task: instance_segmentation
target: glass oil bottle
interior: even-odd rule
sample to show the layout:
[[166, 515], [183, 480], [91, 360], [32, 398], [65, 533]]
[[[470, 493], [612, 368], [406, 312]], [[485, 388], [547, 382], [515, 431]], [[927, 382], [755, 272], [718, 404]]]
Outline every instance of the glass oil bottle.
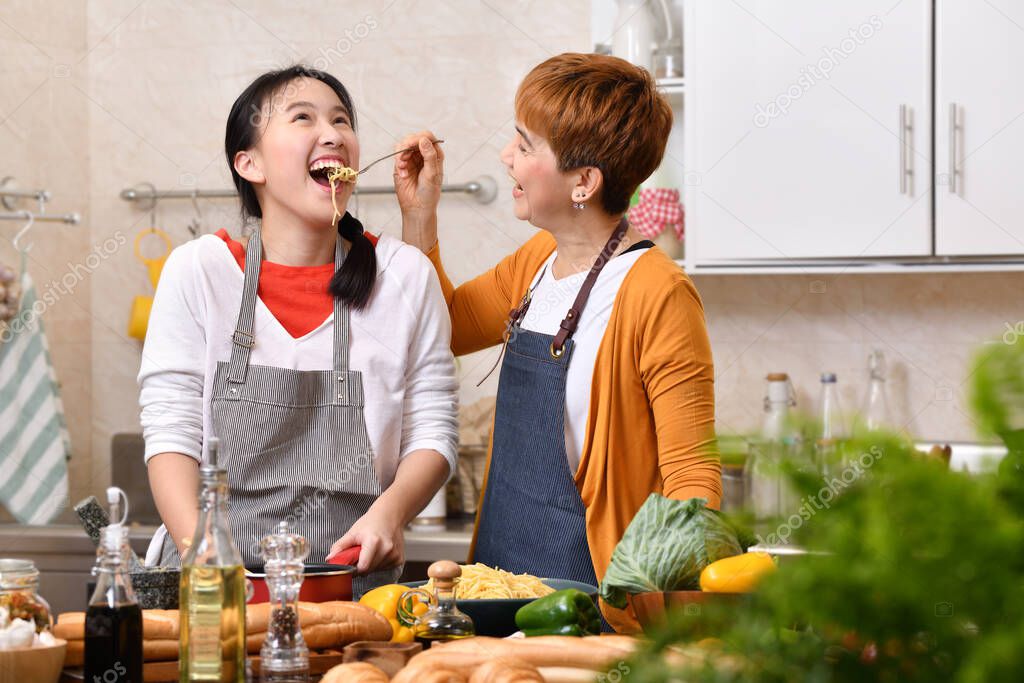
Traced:
[[[400, 617], [414, 622], [413, 628], [414, 640], [427, 649], [434, 643], [470, 637], [475, 635], [475, 627], [470, 617], [458, 609], [456, 603], [457, 584], [461, 573], [461, 567], [453, 561], [439, 561], [429, 565], [428, 575], [433, 581], [435, 594], [420, 589], [408, 591], [400, 598]], [[409, 618], [412, 613], [411, 602], [414, 597], [419, 597], [429, 604], [429, 608], [422, 616]]]
[[202, 682], [243, 683], [247, 677], [246, 664], [245, 614], [246, 588], [243, 562], [231, 534], [228, 516], [228, 487], [225, 469], [218, 466], [218, 439], [210, 439], [206, 463], [200, 467], [199, 519], [189, 547], [182, 561], [180, 593], [180, 682]]

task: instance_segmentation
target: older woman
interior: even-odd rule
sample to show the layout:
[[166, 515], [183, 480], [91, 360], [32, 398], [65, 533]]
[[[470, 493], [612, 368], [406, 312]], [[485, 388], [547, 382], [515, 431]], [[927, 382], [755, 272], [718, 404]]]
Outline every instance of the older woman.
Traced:
[[[714, 436], [713, 366], [701, 301], [691, 281], [669, 257], [630, 228], [624, 217], [632, 193], [661, 163], [672, 122], [671, 110], [647, 72], [615, 57], [563, 53], [536, 66], [521, 84], [515, 99], [516, 133], [500, 155], [513, 180], [514, 215], [540, 228], [540, 232], [491, 270], [456, 288], [445, 275], [437, 245], [436, 211], [444, 157], [427, 132], [404, 140], [402, 146], [419, 144], [419, 151], [398, 157], [395, 180], [403, 210], [404, 239], [425, 251], [437, 270], [453, 322], [452, 348], [458, 356], [506, 341], [500, 376], [491, 452], [472, 559], [512, 571], [596, 583], [605, 572], [615, 545], [646, 498], [654, 491], [676, 499], [701, 497], [717, 508], [721, 494], [720, 468]], [[603, 605], [604, 616], [620, 631], [635, 625], [632, 616]]]

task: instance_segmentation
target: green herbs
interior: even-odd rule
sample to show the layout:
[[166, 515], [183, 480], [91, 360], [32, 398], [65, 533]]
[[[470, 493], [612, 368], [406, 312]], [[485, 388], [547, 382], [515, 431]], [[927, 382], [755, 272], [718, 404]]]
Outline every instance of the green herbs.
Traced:
[[736, 531], [722, 516], [706, 507], [706, 500], [698, 498], [681, 501], [669, 499], [657, 494], [651, 494], [629, 525], [614, 552], [600, 589], [600, 595], [609, 604], [620, 609], [626, 607], [628, 594], [656, 591], [699, 589], [699, 573], [711, 562], [744, 552]]
[[[997, 475], [972, 476], [948, 471], [944, 464], [918, 456], [910, 443], [882, 434], [870, 434], [846, 444], [847, 466], [858, 470], [840, 494], [819, 507], [796, 529], [790, 541], [821, 553], [782, 561], [778, 571], [765, 579], [748, 604], [737, 606], [705, 606], [699, 619], [677, 613], [650, 650], [631, 664], [635, 681], [857, 681], [999, 681], [1020, 679], [1024, 658], [1024, 521], [1000, 494]], [[668, 647], [690, 644], [700, 632], [718, 635], [721, 650], [706, 652], [695, 664], [674, 664]], [[821, 497], [822, 480], [793, 476], [800, 498]], [[871, 455], [858, 460], [856, 453]]]

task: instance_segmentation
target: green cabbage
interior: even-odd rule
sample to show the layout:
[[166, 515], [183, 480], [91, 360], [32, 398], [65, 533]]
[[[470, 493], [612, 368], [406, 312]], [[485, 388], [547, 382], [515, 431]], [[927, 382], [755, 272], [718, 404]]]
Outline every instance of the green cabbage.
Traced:
[[620, 609], [626, 606], [628, 594], [663, 591], [698, 589], [700, 572], [712, 562], [744, 552], [736, 532], [730, 523], [718, 513], [707, 508], [705, 499], [696, 498], [680, 501], [652, 493], [634, 517], [614, 551], [600, 588], [600, 595], [608, 604]]

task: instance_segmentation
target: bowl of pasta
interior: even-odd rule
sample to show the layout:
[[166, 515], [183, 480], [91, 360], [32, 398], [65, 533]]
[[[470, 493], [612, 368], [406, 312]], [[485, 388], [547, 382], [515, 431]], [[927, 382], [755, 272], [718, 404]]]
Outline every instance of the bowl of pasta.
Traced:
[[[458, 608], [473, 620], [477, 635], [499, 637], [504, 637], [516, 632], [515, 615], [520, 608], [534, 600], [559, 590], [572, 588], [582, 591], [597, 601], [597, 587], [589, 584], [568, 580], [540, 578], [527, 574], [516, 574], [477, 563], [461, 566], [462, 574], [454, 588]], [[430, 593], [434, 593], [433, 580], [405, 583], [411, 588], [423, 588]]]

